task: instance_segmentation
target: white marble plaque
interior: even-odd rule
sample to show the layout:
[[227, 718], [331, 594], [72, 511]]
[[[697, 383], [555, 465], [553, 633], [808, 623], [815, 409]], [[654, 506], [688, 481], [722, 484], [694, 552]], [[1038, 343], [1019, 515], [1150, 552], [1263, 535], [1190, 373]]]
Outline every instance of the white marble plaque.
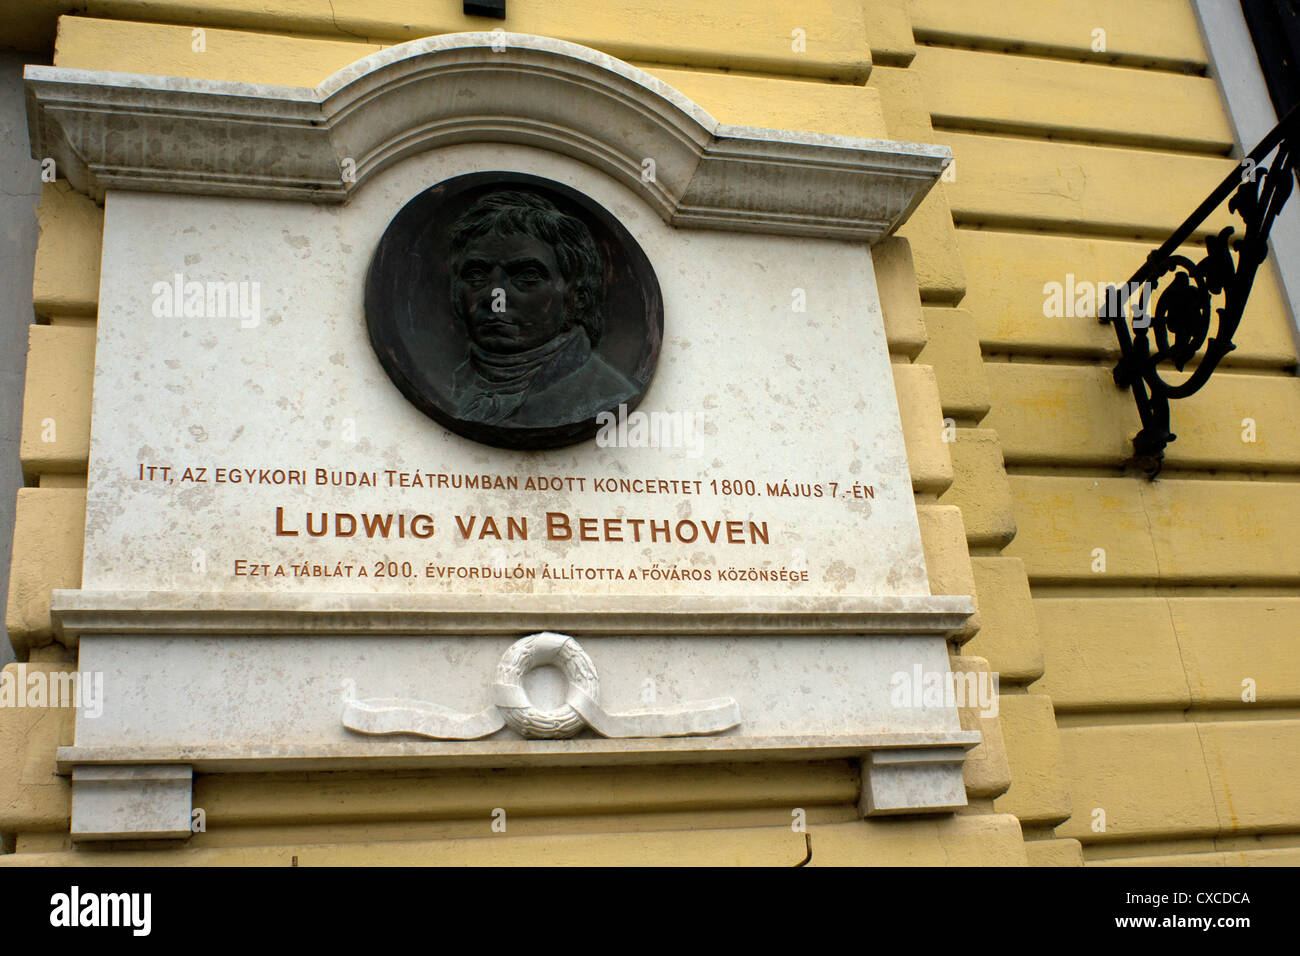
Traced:
[[[869, 249], [857, 243], [672, 228], [634, 191], [574, 160], [525, 147], [465, 145], [409, 158], [377, 176], [346, 206], [322, 206], [265, 200], [112, 193], [107, 198], [83, 588], [132, 590], [598, 594], [921, 595], [929, 593]], [[413, 195], [448, 178], [487, 169], [533, 174], [574, 187], [616, 215], [640, 243], [656, 272], [664, 300], [664, 344], [653, 384], [642, 405], [597, 439], [554, 451], [519, 451], [490, 447], [451, 433], [411, 405], [385, 375], [366, 335], [362, 290], [371, 255], [387, 223]], [[206, 293], [220, 285], [241, 308], [213, 309]]]

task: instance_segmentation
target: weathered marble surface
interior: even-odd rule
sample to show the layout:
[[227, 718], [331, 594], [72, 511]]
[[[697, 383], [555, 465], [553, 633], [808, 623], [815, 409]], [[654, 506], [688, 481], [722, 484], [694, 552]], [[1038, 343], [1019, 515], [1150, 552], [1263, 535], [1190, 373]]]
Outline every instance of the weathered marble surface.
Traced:
[[[351, 591], [470, 593], [919, 595], [929, 592], [869, 250], [847, 242], [671, 229], [637, 194], [572, 159], [523, 147], [474, 145], [419, 155], [385, 171], [345, 206], [117, 193], [107, 198], [83, 586], [89, 589]], [[409, 404], [385, 376], [366, 338], [361, 306], [362, 282], [371, 252], [390, 217], [416, 192], [447, 177], [491, 167], [533, 173], [587, 192], [626, 223], [653, 262], [665, 295], [665, 344], [658, 371], [640, 411], [698, 416], [698, 448], [600, 448], [596, 443], [525, 454], [488, 448], [446, 432]], [[702, 531], [694, 543], [540, 541], [548, 511], [579, 517], [708, 522], [767, 522], [770, 544], [710, 544]], [[177, 273], [191, 281], [258, 282], [260, 310], [255, 323], [236, 317], [180, 318], [154, 315], [155, 283], [171, 283]], [[822, 487], [823, 498], [597, 493], [591, 483], [609, 477], [701, 481], [721, 479]], [[391, 540], [380, 548], [364, 536], [308, 538], [306, 513], [430, 514], [434, 537]], [[586, 490], [494, 492], [386, 487], [385, 470], [431, 473], [585, 478]], [[427, 578], [429, 564], [452, 567], [596, 573], [601, 568], [707, 570], [714, 581]], [[140, 480], [141, 465], [170, 466], [172, 480], [193, 468], [301, 469], [309, 484], [287, 487]], [[495, 516], [504, 536], [507, 515], [528, 518], [530, 541], [464, 540], [454, 516]], [[414, 578], [295, 577], [291, 565], [358, 569], [380, 559], [411, 563]], [[729, 567], [807, 569], [807, 583], [715, 580]], [[377, 473], [379, 488], [316, 487], [315, 469]], [[283, 578], [234, 576], [239, 561], [287, 570]], [[874, 499], [849, 497], [854, 482], [872, 486]], [[283, 508], [282, 528], [299, 536], [276, 536], [277, 508]], [[792, 310], [796, 296], [806, 296], [806, 312]]]
[[132, 763], [127, 765], [93, 765], [75, 766], [70, 770], [73, 782], [70, 832], [74, 843], [124, 839], [184, 839], [191, 834], [192, 794], [192, 771], [189, 765]]
[[[345, 699], [396, 697], [431, 701], [460, 713], [476, 713], [492, 705], [492, 684], [500, 656], [514, 641], [509, 638], [338, 636], [320, 634], [296, 637], [82, 636], [80, 668], [104, 674], [103, 714], [77, 724], [77, 747], [186, 746], [202, 741], [248, 748], [348, 745], [345, 751], [363, 756], [375, 740], [346, 730], [339, 721]], [[957, 712], [951, 707], [893, 706], [890, 678], [921, 664], [927, 672], [946, 672], [948, 665], [943, 641], [895, 636], [713, 636], [687, 639], [631, 634], [624, 637], [581, 638], [600, 675], [600, 704], [615, 713], [680, 702], [730, 697], [738, 702], [743, 723], [720, 736], [734, 737], [739, 748], [750, 738], [961, 730]], [[552, 667], [527, 674], [523, 683], [537, 707], [550, 708], [564, 702], [564, 682]], [[455, 753], [463, 744], [420, 743], [431, 752]], [[508, 727], [487, 739], [511, 744], [520, 738]], [[596, 737], [589, 729], [579, 739]]]

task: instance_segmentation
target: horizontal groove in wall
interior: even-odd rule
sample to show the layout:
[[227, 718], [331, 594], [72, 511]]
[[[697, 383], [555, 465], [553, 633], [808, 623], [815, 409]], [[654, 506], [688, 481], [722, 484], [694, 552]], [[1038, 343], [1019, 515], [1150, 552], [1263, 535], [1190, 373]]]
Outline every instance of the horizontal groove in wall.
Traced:
[[1188, 598], [1201, 597], [1224, 598], [1300, 598], [1300, 589], [1293, 585], [1282, 587], [1254, 585], [1163, 585], [1117, 584], [1081, 580], [1073, 583], [1060, 585], [1036, 584], [1030, 589], [1034, 599], [1066, 598], [1071, 599], [1160, 598]]
[[[1064, 222], [996, 216], [985, 214], [970, 214], [954, 211], [952, 216], [956, 228], [1006, 232], [1035, 233], [1068, 238], [1105, 238], [1149, 243], [1156, 249], [1169, 238], [1171, 232], [1157, 232], [1153, 230], [1136, 230], [1122, 225], [1100, 224], [1092, 225], [1078, 221]], [[1193, 241], [1201, 239], [1212, 231], [1206, 226], [1193, 235]], [[1188, 206], [1188, 214], [1195, 210], [1194, 203]], [[1142, 264], [1139, 260], [1134, 267], [1134, 271]]]
[[913, 61], [911, 57], [896, 54], [889, 52], [877, 51], [872, 49], [872, 62], [873, 68], [877, 66], [906, 69], [910, 67]]
[[[989, 364], [1008, 364], [1062, 366], [1081, 368], [1103, 368], [1110, 372], [1118, 361], [1117, 356], [1100, 354], [1093, 355], [1064, 353], [1060, 354], [999, 351], [982, 352], [982, 359]], [[1272, 365], [1228, 366], [1222, 364], [1212, 374], [1216, 376], [1247, 376], [1273, 378], [1295, 378], [1296, 366], [1282, 367]], [[1199, 367], [1201, 361], [1193, 360], [1187, 364], [1182, 374], [1187, 375]], [[1177, 407], [1176, 400], [1172, 407]]]
[[1294, 849], [1300, 847], [1300, 832], [1262, 833], [1254, 834], [1236, 834], [1211, 837], [1189, 836], [1183, 839], [1108, 841], [1104, 843], [1091, 843], [1084, 841], [1085, 862], [1122, 860], [1140, 857], [1173, 856], [1192, 856], [1215, 853]]
[[[1267, 593], [1294, 596], [1300, 592], [1296, 582], [1300, 579], [1295, 576], [1258, 575], [1253, 577], [1249, 587]], [[1032, 593], [1046, 597], [1039, 589], [1046, 587], [1066, 590], [1071, 587], [1071, 582], [1082, 579], [1062, 574], [1036, 574], [1032, 568], [1027, 571]], [[1180, 584], [1175, 586], [1185, 593], [1196, 587], [1207, 589], [1225, 589], [1233, 587], [1232, 578], [1241, 576], [1235, 572], [1225, 572], [1221, 574], [1198, 574], [1194, 583]], [[1117, 585], [1133, 587], [1134, 574], [1125, 579], [1117, 573], [1111, 572], [1117, 580]], [[1098, 573], [1094, 577], [1105, 578], [1107, 573]]]
[[[1124, 241], [1149, 243], [1153, 248], [1159, 248], [1171, 234], [1152, 230], [1131, 229], [1126, 226], [1105, 224], [1089, 225], [1085, 222], [1071, 222], [1022, 219], [1010, 217], [980, 215], [953, 211], [953, 225], [960, 229], [976, 229], [1000, 233], [1035, 233], [1064, 238], [1095, 239], [1120, 239]], [[1204, 237], [1209, 232], [1199, 232], [1193, 237], [1193, 241]], [[1194, 202], [1187, 210], [1189, 216], [1196, 206]], [[1135, 273], [1141, 264], [1140, 260], [1133, 265]]]
[[[1071, 347], [1063, 344], [1039, 345], [1031, 342], [1015, 346], [1015, 351], [1010, 350], [1006, 343], [998, 343], [995, 351], [982, 352], [986, 362], [1032, 362], [1040, 364], [1097, 365], [1113, 368], [1119, 357], [1118, 344], [1114, 340], [1106, 342], [1107, 348]], [[1288, 361], [1241, 354], [1234, 352], [1221, 364], [1220, 369], [1286, 376], [1295, 376], [1297, 365], [1295, 358]], [[1199, 363], [1192, 363], [1189, 368]]]
[[965, 289], [956, 293], [922, 289], [920, 291], [920, 300], [923, 307], [940, 308], [955, 308], [960, 306], [965, 294]]
[[1147, 135], [1113, 133], [1099, 136], [1095, 133], [1074, 133], [1059, 127], [1050, 127], [1034, 123], [990, 122], [936, 112], [931, 115], [932, 125], [935, 130], [1000, 136], [1006, 138], [1117, 148], [1134, 148], [1149, 152], [1183, 155], [1188, 154], [1225, 158], [1230, 156], [1232, 147], [1216, 148], [1190, 140], [1155, 137]]
[[1254, 722], [1272, 720], [1294, 720], [1300, 717], [1300, 705], [1290, 704], [1274, 706], [1259, 702], [1231, 708], [1173, 708], [1142, 710], [1103, 710], [1065, 709], [1054, 703], [1058, 728], [1101, 727], [1164, 724], [1243, 722]]
[[[1157, 481], [1240, 481], [1288, 483], [1300, 483], [1300, 467], [1295, 471], [1273, 469], [1262, 471], [1234, 470], [1167, 466], [1158, 473]], [[1020, 464], [1009, 460], [1004, 466], [1008, 475], [1074, 478], [1130, 478], [1137, 481], [1147, 481], [1146, 476], [1117, 461], [1114, 466], [1075, 464]]]
[[722, 76], [802, 82], [816, 85], [861, 87], [866, 85], [851, 79], [813, 75], [806, 75], [749, 69], [735, 69], [724, 67], [675, 62], [636, 59], [623, 61], [646, 72], [652, 72], [657, 69], [669, 69]]
[[[1057, 223], [1038, 224], [1016, 219], [993, 225], [985, 225], [983, 221], [955, 222], [954, 226], [961, 233], [995, 233], [1021, 238], [1045, 237], [1051, 239], [1068, 239], [1091, 240], [1099, 237], [1090, 232], [1057, 227]], [[1172, 235], [1172, 230], [1169, 234], [1127, 235], [1118, 237], [1118, 241], [1147, 245], [1154, 237], [1158, 239], [1153, 248], [1157, 248]], [[1204, 236], [1193, 236], [1183, 246], [1183, 254], [1189, 254], [1188, 250], [1204, 254]], [[1145, 257], [1135, 257], [1132, 269], [1113, 280], [1118, 284], [1128, 280], [1143, 263]], [[1188, 208], [1188, 215], [1195, 209], [1194, 205]], [[1241, 224], [1237, 222], [1237, 230], [1239, 234]]]
[[[1041, 126], [1025, 124], [1020, 132], [1009, 130], [1000, 125], [988, 124], [981, 128], [969, 128], [964, 125], [973, 121], [968, 117], [950, 117], [948, 121], [955, 125], [945, 126], [931, 120], [935, 130], [939, 132], [954, 132], [976, 137], [1005, 140], [1012, 144], [1019, 142], [1027, 144], [1059, 143], [1072, 146], [1089, 146], [1100, 149], [1128, 151], [1173, 156], [1191, 155], [1195, 158], [1229, 158], [1224, 153], [1170, 147], [1166, 145], [1157, 146], [1122, 144], [1107, 141], [1089, 140], [1055, 134], [1043, 135]], [[944, 114], [935, 114], [942, 119]]]
[[1205, 76], [1207, 72], [1204, 65], [1178, 59], [1143, 56], [1132, 54], [1107, 54], [1085, 53], [1078, 48], [1028, 42], [1007, 43], [1007, 41], [952, 34], [930, 28], [914, 27], [913, 34], [917, 45], [1050, 59], [1066, 62], [1196, 76]]
[[[1045, 235], [1055, 238], [1096, 238], [1089, 234], [1077, 233], [1049, 226], [1042, 226], [1026, 223], [1019, 220], [1010, 220], [1004, 224], [988, 226], [975, 222], [955, 222], [955, 227], [959, 230], [975, 232], [989, 232], [1006, 233], [1018, 236], [1034, 236]], [[1126, 236], [1122, 239], [1129, 241], [1146, 242], [1146, 238]], [[1138, 259], [1134, 267], [1134, 272], [1142, 260]], [[1160, 240], [1167, 239], [1167, 234]], [[1127, 279], [1128, 275], [1121, 278]]]

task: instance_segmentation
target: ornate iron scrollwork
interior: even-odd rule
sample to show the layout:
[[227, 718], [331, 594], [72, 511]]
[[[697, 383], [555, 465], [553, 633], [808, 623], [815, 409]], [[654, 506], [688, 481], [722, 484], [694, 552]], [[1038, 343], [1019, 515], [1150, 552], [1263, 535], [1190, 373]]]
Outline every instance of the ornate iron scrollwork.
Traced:
[[[1192, 395], [1204, 385], [1224, 356], [1235, 348], [1233, 340], [1258, 269], [1268, 254], [1267, 239], [1275, 219], [1300, 175], [1296, 164], [1300, 135], [1300, 111], [1298, 107], [1279, 123], [1164, 244], [1151, 253], [1125, 286], [1109, 288], [1100, 321], [1113, 324], [1122, 356], [1112, 372], [1116, 385], [1133, 390], [1143, 428], [1134, 437], [1134, 462], [1153, 479], [1160, 470], [1166, 446], [1178, 437], [1170, 431], [1170, 401]], [[1205, 239], [1206, 256], [1196, 263], [1178, 250], [1226, 197], [1228, 208], [1244, 222], [1244, 233], [1235, 239], [1235, 228], [1227, 227]], [[1195, 361], [1195, 366], [1184, 380], [1171, 384], [1161, 374], [1169, 365], [1180, 374]]]

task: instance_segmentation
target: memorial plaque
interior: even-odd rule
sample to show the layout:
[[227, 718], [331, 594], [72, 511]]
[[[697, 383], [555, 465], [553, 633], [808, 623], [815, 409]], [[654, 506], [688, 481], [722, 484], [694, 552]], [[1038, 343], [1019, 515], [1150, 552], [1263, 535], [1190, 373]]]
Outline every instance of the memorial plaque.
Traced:
[[[73, 183], [106, 203], [82, 584], [54, 597], [56, 621], [80, 642], [80, 668], [105, 674], [104, 715], [81, 720], [61, 765], [74, 775], [74, 835], [170, 836], [169, 822], [127, 822], [132, 787], [163, 786], [181, 809], [193, 772], [860, 757], [864, 813], [939, 811], [962, 805], [961, 757], [977, 740], [950, 706], [899, 707], [889, 684], [899, 674], [947, 672], [947, 636], [972, 613], [968, 597], [931, 596], [869, 247], [903, 221], [948, 160], [942, 148], [723, 126], [674, 89], [601, 53], [547, 38], [467, 34], [417, 40], [358, 61], [313, 91], [28, 68], [34, 127]], [[230, 150], [232, 110], [240, 111], [240, 149]], [[119, 111], [131, 118], [132, 137], [114, 133]]]

